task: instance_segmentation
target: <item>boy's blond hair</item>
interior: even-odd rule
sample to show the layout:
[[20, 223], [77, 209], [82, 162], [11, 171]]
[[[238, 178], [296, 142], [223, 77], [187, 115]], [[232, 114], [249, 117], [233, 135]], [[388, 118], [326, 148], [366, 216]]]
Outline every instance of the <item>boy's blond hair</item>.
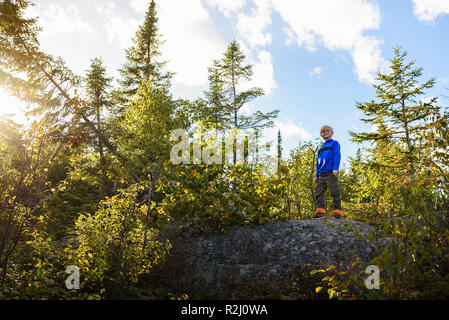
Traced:
[[332, 127], [329, 126], [329, 125], [325, 125], [321, 127], [320, 132], [320, 133], [327, 129], [329, 129], [333, 132], [334, 132]]

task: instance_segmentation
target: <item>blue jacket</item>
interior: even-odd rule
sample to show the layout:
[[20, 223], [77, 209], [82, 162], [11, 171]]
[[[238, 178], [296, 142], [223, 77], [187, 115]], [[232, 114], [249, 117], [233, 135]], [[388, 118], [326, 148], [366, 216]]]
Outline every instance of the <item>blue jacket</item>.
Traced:
[[340, 145], [336, 140], [330, 139], [323, 144], [319, 150], [316, 165], [316, 177], [318, 177], [320, 173], [324, 173], [331, 172], [334, 170], [339, 170], [340, 161], [341, 159]]

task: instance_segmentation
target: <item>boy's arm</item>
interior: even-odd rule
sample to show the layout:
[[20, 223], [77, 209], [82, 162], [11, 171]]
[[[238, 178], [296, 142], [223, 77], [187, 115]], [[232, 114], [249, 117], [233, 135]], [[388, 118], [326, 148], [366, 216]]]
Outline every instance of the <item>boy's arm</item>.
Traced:
[[338, 171], [339, 169], [341, 158], [340, 144], [336, 141], [333, 147], [334, 151], [333, 168], [331, 168], [335, 171]]

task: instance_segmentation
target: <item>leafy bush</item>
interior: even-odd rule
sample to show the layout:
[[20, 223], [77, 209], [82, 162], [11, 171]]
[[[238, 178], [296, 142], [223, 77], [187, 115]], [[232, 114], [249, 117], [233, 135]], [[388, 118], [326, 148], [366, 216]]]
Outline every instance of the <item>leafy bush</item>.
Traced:
[[0, 288], [0, 299], [40, 299], [70, 299], [71, 295], [70, 291], [64, 286], [64, 279], [68, 276], [64, 273], [66, 260], [63, 250], [50, 238], [45, 233], [39, 233], [34, 231], [26, 237], [27, 241], [20, 243], [11, 258], [13, 262], [8, 269], [5, 283]]
[[270, 177], [262, 175], [256, 170], [247, 166], [240, 165], [230, 166], [206, 165], [188, 166], [169, 165], [165, 167], [166, 179], [159, 188], [166, 194], [165, 206], [170, 214], [181, 219], [182, 228], [191, 228], [200, 233], [207, 233], [217, 230], [224, 232], [228, 226], [237, 225], [270, 223], [276, 219], [280, 220], [290, 218], [287, 211], [280, 202], [285, 193], [286, 181], [276, 174]]
[[167, 219], [162, 210], [158, 209], [153, 201], [149, 204], [139, 204], [138, 197], [143, 188], [137, 185], [132, 185], [128, 189], [122, 190], [117, 195], [102, 201], [100, 209], [93, 215], [89, 214], [81, 215], [76, 222], [76, 235], [79, 245], [70, 252], [70, 259], [73, 265], [77, 265], [82, 273], [81, 288], [86, 291], [98, 293], [107, 298], [117, 298], [133, 296], [134, 285], [138, 280], [139, 276], [150, 272], [154, 266], [162, 261], [170, 247], [169, 242], [158, 241], [159, 229]]
[[[325, 277], [321, 280], [328, 282], [326, 286], [330, 297], [360, 299], [447, 299], [449, 294], [449, 221], [446, 215], [432, 213], [430, 204], [425, 201], [426, 191], [417, 178], [414, 185], [406, 189], [404, 187], [400, 198], [409, 206], [403, 211], [409, 215], [394, 218], [381, 224], [379, 236], [390, 239], [388, 245], [370, 263], [364, 263], [359, 259], [347, 270], [337, 270], [332, 266], [327, 269], [313, 271], [324, 273]], [[380, 281], [378, 290], [366, 288], [365, 283], [367, 277], [366, 270], [367, 265], [376, 265], [380, 271]]]

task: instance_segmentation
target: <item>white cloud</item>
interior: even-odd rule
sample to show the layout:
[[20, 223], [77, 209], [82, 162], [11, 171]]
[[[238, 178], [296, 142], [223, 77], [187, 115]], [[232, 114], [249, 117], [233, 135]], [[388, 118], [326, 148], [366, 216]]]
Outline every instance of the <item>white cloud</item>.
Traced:
[[312, 134], [309, 133], [309, 132], [299, 125], [295, 124], [292, 120], [287, 120], [286, 122], [282, 122], [280, 121], [276, 123], [276, 127], [280, 129], [282, 137], [285, 141], [292, 139], [296, 139], [299, 138], [303, 140], [307, 140], [312, 138]]
[[385, 71], [388, 67], [388, 63], [382, 58], [382, 54], [380, 49], [381, 41], [373, 36], [369, 36], [365, 37], [362, 37], [357, 40], [352, 51], [352, 55], [354, 64], [354, 71], [357, 76], [359, 81], [363, 83], [369, 84], [375, 82], [375, 74], [377, 70]]
[[419, 20], [424, 21], [432, 21], [436, 19], [439, 15], [449, 14], [449, 0], [412, 0], [414, 4], [414, 14], [417, 16]]
[[147, 11], [150, 1], [151, 0], [131, 0], [130, 4], [133, 9], [138, 13], [142, 13], [143, 14]]
[[277, 141], [278, 130], [280, 129], [282, 138], [284, 143], [294, 139], [308, 140], [314, 137], [308, 131], [301, 126], [303, 124], [299, 124], [294, 123], [291, 119], [284, 121], [276, 120], [273, 127], [264, 129], [263, 132], [264, 140], [272, 140]]
[[258, 55], [258, 61], [254, 65], [254, 70], [253, 83], [257, 86], [261, 87], [264, 91], [266, 95], [270, 95], [277, 87], [277, 85], [274, 79], [274, 68], [272, 62], [272, 58], [271, 54], [267, 51], [263, 50]]
[[132, 44], [132, 40], [138, 28], [142, 21], [134, 18], [121, 11], [113, 2], [103, 1], [94, 5], [95, 9], [106, 21], [104, 25], [104, 29], [106, 33], [107, 40], [110, 42], [116, 41], [122, 49], [127, 48]]
[[227, 16], [231, 15], [240, 9], [245, 5], [246, 0], [225, 0], [227, 1], [221, 0], [205, 0], [206, 4], [210, 7], [217, 7], [221, 12]]
[[111, 15], [105, 25], [106, 34], [109, 42], [117, 41], [121, 48], [128, 48], [132, 43], [132, 39], [137, 31], [138, 27], [142, 22], [129, 16], [121, 15], [116, 13], [113, 15]]
[[220, 59], [226, 48], [226, 43], [217, 31], [209, 14], [202, 5], [201, 0], [165, 0], [158, 3], [159, 7], [158, 9], [160, 32], [163, 36], [165, 43], [161, 49], [164, 60], [168, 60], [167, 69], [175, 71], [174, 81], [190, 86], [206, 85], [208, 81], [208, 67], [212, 66], [213, 59]]
[[70, 33], [79, 33], [92, 34], [96, 32], [96, 31], [82, 16], [78, 7], [74, 5], [63, 6], [56, 4], [50, 4], [45, 7], [30, 7], [27, 11], [27, 16], [39, 16], [39, 26], [43, 27], [43, 30], [40, 34], [41, 37], [48, 38], [58, 35]]
[[[253, 65], [253, 74], [252, 81], [248, 82], [247, 81], [243, 82], [239, 88], [240, 90], [244, 90], [248, 89], [252, 87], [261, 87], [264, 91], [265, 95], [271, 95], [277, 87], [277, 85], [274, 79], [274, 68], [272, 62], [272, 58], [271, 53], [265, 50], [261, 50], [257, 55], [257, 59], [250, 59], [249, 63]], [[244, 47], [242, 47], [242, 51], [245, 52]]]
[[[361, 82], [373, 82], [373, 75], [377, 69], [383, 65], [384, 61], [381, 55], [380, 46], [382, 42], [373, 36], [366, 36], [365, 31], [373, 29], [378, 29], [380, 24], [380, 14], [378, 4], [368, 0], [317, 0], [313, 1], [303, 0], [292, 1], [276, 0], [271, 0], [274, 8], [288, 25], [284, 30], [287, 34], [286, 44], [291, 44], [294, 39], [299, 46], [303, 46], [312, 53], [321, 45], [332, 51], [343, 50], [350, 52], [353, 58], [355, 67], [354, 71]], [[363, 66], [361, 62], [369, 64]]]
[[287, 46], [291, 46], [295, 41], [295, 35], [293, 31], [290, 27], [284, 27], [283, 30], [286, 35], [285, 43]]
[[239, 33], [243, 39], [247, 41], [250, 47], [258, 46], [265, 46], [271, 43], [272, 39], [272, 35], [269, 33], [264, 33], [264, 29], [271, 24], [271, 5], [269, 0], [253, 0], [256, 6], [251, 10], [251, 14], [249, 15], [243, 13], [239, 13], [237, 17], [238, 22], [237, 23], [236, 28]]
[[116, 6], [114, 2], [104, 1], [100, 1], [102, 2], [97, 2], [94, 4], [94, 8], [101, 16], [108, 17], [114, 14], [115, 9], [116, 11]]
[[[177, 95], [192, 97], [200, 95], [207, 85], [208, 81], [208, 67], [212, 66], [212, 61], [221, 57], [226, 48], [226, 43], [217, 31], [209, 14], [202, 5], [202, 0], [165, 0], [163, 1], [156, 1], [159, 31], [162, 36], [161, 40], [166, 41], [160, 48], [162, 54], [160, 60], [167, 61], [166, 70], [176, 72], [173, 79], [173, 88]], [[127, 48], [132, 44], [132, 40], [138, 28], [143, 22], [144, 15], [148, 7], [150, 0], [132, 0], [129, 5], [140, 15], [139, 19], [134, 18], [125, 12], [121, 11], [113, 2], [106, 2], [95, 9], [107, 19], [105, 27], [108, 42], [117, 42], [121, 48]]]
[[314, 76], [319, 78], [322, 73], [324, 69], [324, 67], [320, 66], [316, 66], [309, 74], [309, 76]]

